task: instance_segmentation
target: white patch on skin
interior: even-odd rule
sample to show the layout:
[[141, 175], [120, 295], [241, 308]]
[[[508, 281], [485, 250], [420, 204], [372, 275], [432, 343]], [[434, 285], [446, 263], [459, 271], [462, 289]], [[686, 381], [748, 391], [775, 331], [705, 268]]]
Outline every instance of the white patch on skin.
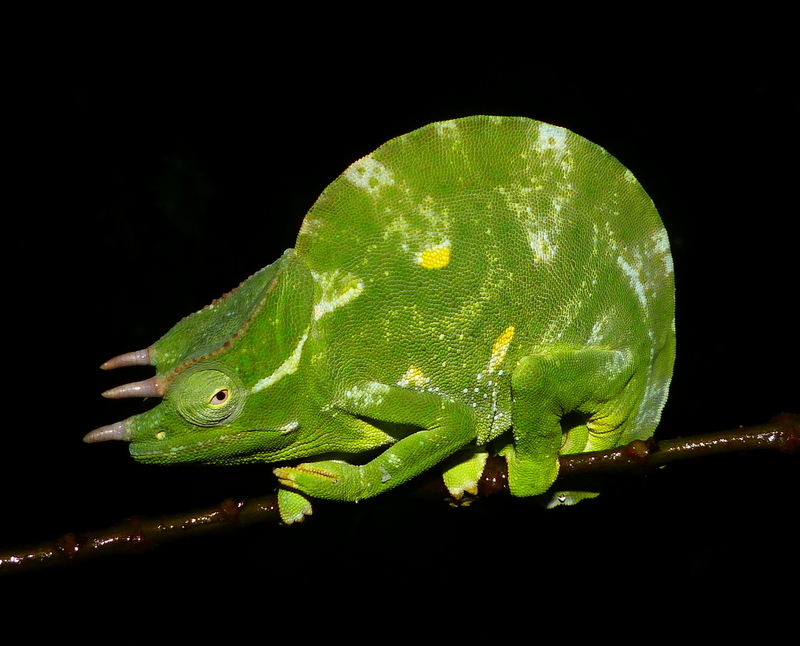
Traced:
[[340, 276], [339, 270], [333, 272], [325, 273], [312, 272], [312, 276], [321, 289], [322, 295], [320, 300], [314, 307], [314, 319], [318, 320], [327, 314], [357, 298], [364, 291], [364, 282], [351, 274]]
[[559, 165], [564, 173], [569, 173], [573, 167], [573, 163], [569, 147], [567, 143], [567, 139], [569, 135], [569, 131], [559, 127], [544, 123], [538, 124], [538, 138], [532, 148], [541, 155], [552, 153], [555, 163]]
[[[649, 274], [653, 264], [651, 257], [656, 253], [660, 253], [664, 257], [669, 258], [664, 260], [666, 267], [671, 268], [671, 258], [669, 254], [668, 240], [665, 235], [661, 236], [656, 231], [650, 239], [655, 243], [652, 248], [648, 246], [642, 250], [634, 249], [629, 249], [626, 253], [630, 254], [630, 258], [626, 259], [621, 254], [616, 257], [617, 264], [628, 279], [632, 290], [636, 295], [645, 314], [648, 314], [649, 305], [647, 291], [649, 289], [654, 289], [653, 285], [648, 283]], [[606, 235], [608, 236], [608, 247], [613, 251], [627, 248], [618, 245], [615, 233], [611, 227], [610, 222], [605, 222]]]
[[457, 126], [455, 122], [451, 120], [435, 123], [434, 125], [438, 135], [443, 138], [452, 139], [457, 139], [461, 137]]
[[354, 163], [344, 172], [344, 177], [355, 186], [370, 193], [377, 193], [382, 187], [394, 185], [394, 177], [392, 172], [377, 160], [373, 159], [371, 155], [367, 155]]
[[559, 247], [556, 242], [559, 238], [563, 223], [560, 216], [560, 211], [569, 201], [574, 188], [573, 184], [563, 184], [558, 187], [560, 191], [550, 198], [550, 210], [544, 213], [535, 210], [535, 199], [541, 199], [541, 195], [537, 196], [537, 191], [531, 187], [498, 187], [497, 191], [502, 195], [508, 208], [512, 211], [524, 228], [529, 246], [533, 252], [534, 262], [541, 263], [551, 262], [556, 256]]
[[299, 426], [299, 422], [296, 420], [289, 423], [278, 429], [279, 432], [283, 433], [287, 433], [297, 429]]
[[[400, 236], [403, 240], [407, 240], [411, 239], [413, 235], [417, 234], [416, 228], [411, 225], [406, 218], [401, 215], [399, 215], [387, 223], [382, 236], [384, 240], [388, 240], [391, 236], [396, 235]], [[403, 243], [403, 248], [407, 247], [407, 243]]]
[[[425, 221], [428, 231], [425, 235], [425, 243], [432, 247], [434, 243], [440, 243], [447, 238], [447, 233], [451, 226], [449, 207], [446, 202], [441, 203], [431, 195], [427, 195], [416, 205], [416, 210]], [[420, 226], [416, 224], [412, 226], [412, 236], [417, 237], [420, 232]]]
[[375, 382], [372, 382], [363, 387], [354, 387], [347, 390], [344, 394], [345, 398], [354, 404], [359, 407], [368, 407], [380, 404], [385, 394], [390, 390], [389, 386]]
[[617, 263], [628, 278], [633, 289], [645, 313], [648, 309], [647, 297], [645, 291], [645, 287], [638, 270], [626, 261], [622, 256], [618, 256]]
[[552, 321], [548, 325], [539, 338], [539, 343], [541, 347], [546, 347], [560, 342], [565, 330], [569, 329], [578, 316], [580, 316], [584, 306], [584, 298], [591, 298], [591, 294], [587, 293], [588, 287], [585, 280], [571, 297], [563, 299], [555, 306], [551, 317]]
[[430, 378], [424, 375], [420, 369], [413, 365], [411, 365], [397, 383], [398, 386], [405, 387], [422, 388], [430, 382]]
[[655, 246], [655, 252], [661, 256], [664, 263], [666, 272], [668, 275], [673, 273], [673, 262], [670, 251], [669, 240], [665, 229], [661, 229], [654, 234], [651, 238]]
[[612, 352], [612, 358], [608, 365], [608, 371], [610, 375], [610, 380], [612, 380], [618, 375], [628, 368], [631, 362], [629, 350], [616, 350]]
[[632, 184], [638, 184], [638, 181], [630, 170], [626, 169], [625, 170], [623, 176], [624, 180], [629, 183]]
[[306, 216], [302, 221], [299, 233], [300, 236], [315, 236], [322, 223], [320, 219], [313, 219]]
[[383, 239], [389, 241], [403, 254], [409, 254], [412, 262], [426, 269], [439, 269], [447, 266], [451, 258], [451, 241], [449, 235], [451, 227], [451, 218], [447, 204], [441, 205], [429, 194], [416, 203], [411, 220], [403, 216], [401, 211], [386, 214], [391, 219], [384, 228]]
[[535, 263], [548, 263], [554, 260], [557, 254], [558, 249], [558, 245], [552, 242], [548, 232], [544, 230], [527, 229], [527, 233], [528, 243], [533, 253]]
[[299, 366], [303, 347], [308, 337], [309, 331], [307, 329], [298, 342], [295, 348], [289, 357], [270, 375], [260, 380], [252, 387], [251, 392], [256, 393], [272, 385], [284, 376], [295, 373]]
[[538, 128], [539, 132], [539, 136], [534, 146], [537, 151], [542, 152], [553, 150], [560, 156], [569, 151], [566, 143], [567, 133], [565, 129], [545, 123], [539, 123]]
[[559, 213], [563, 207], [563, 205], [567, 203], [568, 199], [564, 196], [558, 195], [551, 200], [551, 204], [555, 212]]
[[590, 335], [585, 344], [587, 347], [598, 346], [604, 339], [603, 330], [608, 321], [608, 317], [604, 316], [602, 319], [594, 322]]

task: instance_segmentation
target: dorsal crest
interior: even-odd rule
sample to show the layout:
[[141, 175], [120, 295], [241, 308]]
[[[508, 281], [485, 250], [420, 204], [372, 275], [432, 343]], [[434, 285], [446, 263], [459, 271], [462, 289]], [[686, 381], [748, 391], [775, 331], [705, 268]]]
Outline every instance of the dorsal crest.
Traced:
[[279, 260], [252, 275], [238, 286], [202, 309], [184, 318], [151, 347], [151, 362], [156, 366], [158, 375], [165, 379], [165, 385], [178, 373], [199, 361], [220, 355], [230, 349], [245, 332], [262, 309], [280, 280], [279, 276], [288, 256], [294, 256], [293, 251], [288, 250]]

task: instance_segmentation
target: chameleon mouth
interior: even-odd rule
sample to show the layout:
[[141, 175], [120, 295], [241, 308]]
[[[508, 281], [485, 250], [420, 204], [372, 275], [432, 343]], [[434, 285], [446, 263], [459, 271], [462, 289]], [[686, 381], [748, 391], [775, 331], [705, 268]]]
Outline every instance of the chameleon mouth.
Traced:
[[107, 441], [124, 441], [130, 443], [129, 450], [132, 456], [137, 458], [151, 456], [169, 460], [169, 456], [174, 455], [191, 453], [201, 451], [207, 446], [223, 444], [232, 438], [248, 433], [247, 431], [238, 431], [220, 434], [218, 429], [210, 429], [203, 433], [194, 432], [191, 437], [178, 437], [168, 438], [163, 430], [145, 439], [135, 437], [134, 424], [135, 418], [129, 418], [120, 422], [98, 428], [90, 432], [83, 438], [85, 443], [95, 443]]
[[196, 433], [190, 437], [180, 437], [162, 440], [132, 441], [129, 447], [130, 456], [142, 461], [175, 462], [187, 462], [187, 456], [195, 455], [198, 461], [202, 461], [209, 450], [213, 449], [215, 454], [219, 455], [219, 446], [229, 443], [232, 439], [241, 437], [248, 432], [240, 431], [220, 435], [215, 431], [209, 430], [208, 432], [200, 435]]
[[152, 435], [146, 439], [133, 439], [129, 446], [130, 455], [140, 462], [161, 464], [178, 463], [228, 464], [263, 461], [265, 456], [273, 456], [291, 444], [291, 438], [285, 432], [263, 429], [241, 430], [230, 430], [221, 434], [219, 428], [200, 432], [195, 431], [190, 435], [181, 435], [155, 440]]

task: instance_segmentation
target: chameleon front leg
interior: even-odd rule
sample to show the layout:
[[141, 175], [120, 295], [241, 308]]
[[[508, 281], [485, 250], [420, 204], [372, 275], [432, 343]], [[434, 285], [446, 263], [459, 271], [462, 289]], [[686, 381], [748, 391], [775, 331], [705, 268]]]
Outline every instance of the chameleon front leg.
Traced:
[[436, 395], [373, 382], [348, 390], [339, 408], [352, 415], [421, 428], [396, 442], [371, 461], [363, 465], [353, 465], [343, 461], [324, 461], [300, 464], [294, 467], [276, 468], [274, 472], [283, 486], [314, 497], [337, 500], [352, 501], [377, 495], [402, 483], [438, 464], [445, 458], [475, 439], [476, 420], [472, 408], [465, 404]]
[[627, 352], [601, 349], [565, 350], [551, 353], [526, 356], [519, 361], [512, 375], [512, 395], [513, 443], [506, 446], [502, 452], [508, 464], [509, 489], [515, 496], [530, 496], [545, 493], [558, 476], [560, 454], [611, 448], [620, 436], [627, 420], [632, 417], [636, 403], [633, 362]]

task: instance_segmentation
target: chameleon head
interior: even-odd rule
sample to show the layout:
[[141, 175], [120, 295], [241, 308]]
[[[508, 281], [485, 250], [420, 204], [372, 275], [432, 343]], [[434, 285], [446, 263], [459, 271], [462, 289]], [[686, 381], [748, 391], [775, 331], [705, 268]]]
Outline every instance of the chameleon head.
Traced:
[[104, 396], [111, 398], [160, 396], [164, 400], [155, 408], [117, 423], [99, 428], [85, 436], [84, 441], [91, 443], [112, 440], [131, 441], [130, 452], [138, 461], [154, 463], [189, 462], [243, 462], [254, 456], [279, 450], [292, 443], [297, 426], [264, 419], [260, 424], [253, 420], [241, 419], [249, 396], [240, 377], [221, 362], [210, 361], [197, 363], [175, 373], [166, 386], [159, 377], [118, 387], [105, 392]]
[[[106, 398], [159, 397], [163, 400], [152, 409], [119, 422], [93, 430], [83, 440], [89, 443], [114, 440], [131, 442], [130, 453], [137, 460], [150, 463], [197, 462], [210, 463], [236, 463], [279, 459], [297, 440], [299, 426], [295, 410], [301, 382], [296, 359], [293, 371], [285, 368], [288, 360], [307, 337], [307, 322], [294, 306], [292, 322], [285, 321], [284, 284], [297, 267], [293, 255], [287, 254], [277, 262], [254, 275], [229, 294], [180, 322], [151, 347], [115, 357], [102, 365], [103, 370], [144, 365], [155, 365], [158, 374], [150, 379], [121, 385], [103, 393]], [[264, 373], [279, 373], [281, 377], [265, 383]], [[280, 326], [285, 334], [275, 335], [273, 329]]]

